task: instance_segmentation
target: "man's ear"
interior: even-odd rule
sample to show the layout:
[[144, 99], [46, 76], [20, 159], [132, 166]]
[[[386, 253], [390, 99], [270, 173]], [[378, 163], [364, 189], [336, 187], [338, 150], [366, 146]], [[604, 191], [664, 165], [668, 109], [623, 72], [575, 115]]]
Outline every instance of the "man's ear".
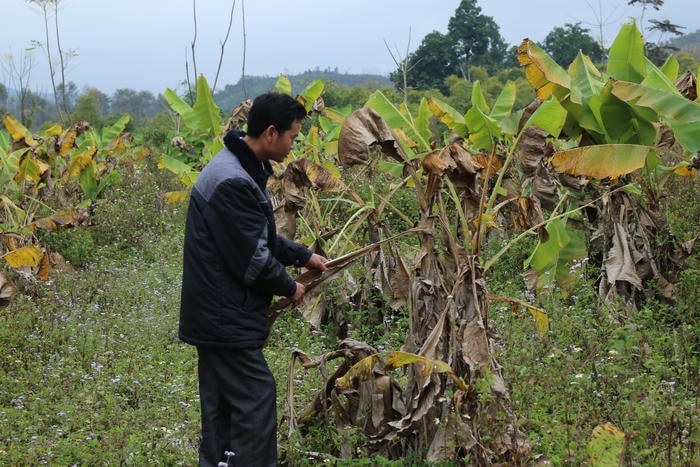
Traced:
[[269, 125], [263, 132], [263, 136], [266, 138], [270, 138], [274, 136], [274, 135], [277, 131], [276, 127], [273, 125]]

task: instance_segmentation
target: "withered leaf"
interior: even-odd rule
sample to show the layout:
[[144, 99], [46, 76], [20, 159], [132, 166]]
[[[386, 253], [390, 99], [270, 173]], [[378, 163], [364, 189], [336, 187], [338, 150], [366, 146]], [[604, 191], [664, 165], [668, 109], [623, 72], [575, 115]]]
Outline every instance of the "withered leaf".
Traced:
[[71, 209], [57, 212], [50, 216], [39, 219], [28, 225], [29, 228], [33, 229], [37, 229], [37, 228], [49, 231], [56, 231], [65, 229], [71, 227], [84, 226], [89, 225], [90, 221], [88, 213], [82, 209]]
[[17, 289], [12, 281], [4, 272], [0, 271], [0, 308], [6, 307], [12, 300], [17, 293]]
[[400, 162], [406, 161], [407, 157], [394, 135], [391, 128], [383, 118], [373, 109], [369, 107], [363, 107], [350, 114], [341, 127], [338, 143], [338, 152], [342, 165], [347, 166], [366, 163], [369, 155], [369, 147], [373, 145], [379, 145], [383, 153]]

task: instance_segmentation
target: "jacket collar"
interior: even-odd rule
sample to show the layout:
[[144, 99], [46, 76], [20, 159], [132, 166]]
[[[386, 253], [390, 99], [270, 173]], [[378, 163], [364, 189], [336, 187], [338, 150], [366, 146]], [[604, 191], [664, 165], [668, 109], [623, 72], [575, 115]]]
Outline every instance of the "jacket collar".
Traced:
[[268, 178], [274, 173], [270, 162], [263, 162], [258, 159], [250, 148], [242, 138], [246, 134], [236, 130], [230, 130], [224, 137], [224, 143], [227, 149], [233, 153], [239, 160], [244, 169], [254, 180], [257, 183], [261, 190], [265, 191]]

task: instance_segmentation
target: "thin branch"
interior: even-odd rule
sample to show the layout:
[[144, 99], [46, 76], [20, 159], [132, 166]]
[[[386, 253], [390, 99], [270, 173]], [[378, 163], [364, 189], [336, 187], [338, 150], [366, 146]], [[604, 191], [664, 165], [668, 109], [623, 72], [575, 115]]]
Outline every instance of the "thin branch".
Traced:
[[[407, 104], [408, 99], [407, 96], [407, 91], [408, 87], [407, 80], [408, 73], [412, 68], [416, 66], [418, 62], [409, 68], [408, 63], [411, 38], [411, 31], [409, 27], [409, 34], [406, 49], [405, 55], [401, 57], [397, 49], [395, 56], [392, 52], [386, 41], [384, 41], [386, 48], [395, 64], [400, 71], [402, 75], [403, 85], [403, 89], [402, 89], [404, 104]], [[400, 60], [396, 58], [399, 56]]]
[[[197, 38], [197, 25], [196, 4], [196, 0], [193, 0], [193, 16], [194, 32], [193, 39], [191, 43], [191, 49], [193, 66], [194, 80], [196, 83], [197, 77], [196, 54], [195, 50], [195, 46]], [[188, 79], [189, 82], [189, 76]]]
[[[587, 5], [593, 14], [596, 22], [585, 21], [578, 19], [577, 20], [587, 25], [594, 27], [598, 30], [598, 37], [597, 39], [600, 46], [603, 51], [607, 50], [605, 37], [604, 36], [604, 28], [609, 25], [616, 24], [623, 18], [624, 14], [615, 15], [615, 12], [619, 6], [612, 6], [612, 11], [608, 14], [604, 16], [603, 9], [603, 1], [598, 0], [597, 7], [592, 4], [592, 0], [586, 0]], [[610, 7], [610, 3], [605, 3], [606, 7]]]
[[244, 95], [244, 101], [248, 99], [248, 95], [245, 80], [246, 51], [247, 50], [246, 46], [247, 42], [246, 30], [245, 13], [245, 0], [241, 0], [242, 12], [242, 20], [243, 42], [243, 46], [242, 69], [242, 73], [241, 82]]
[[32, 57], [28, 50], [25, 50], [23, 56], [19, 60], [19, 66], [15, 63], [14, 56], [10, 55], [5, 57], [7, 72], [10, 77], [10, 83], [13, 84], [17, 80], [16, 87], [18, 85], [17, 96], [19, 107], [19, 117], [23, 125], [30, 126], [28, 122], [28, 113], [26, 108], [27, 100], [31, 95], [31, 91], [29, 89], [29, 85], [33, 63]]
[[[55, 33], [60, 66], [62, 86], [61, 91], [63, 105], [63, 109], [70, 120], [70, 112], [67, 104], [66, 91], [66, 86], [67, 86], [65, 73], [66, 67], [63, 50], [62, 51], [58, 22], [58, 5], [60, 0], [53, 0], [54, 7], [54, 11]], [[58, 115], [61, 115], [60, 111]]]
[[186, 54], [185, 66], [186, 74], [186, 80], [187, 92], [186, 94], [190, 104], [194, 104], [194, 99], [192, 95], [192, 89], [193, 89], [191, 80], [190, 79], [189, 66], [189, 62], [187, 58], [187, 51]]
[[235, 10], [235, 0], [233, 0], [230, 12], [229, 21], [226, 34], [224, 39], [220, 45], [221, 47], [219, 60], [215, 77], [212, 89], [212, 94], [216, 88], [224, 56], [225, 46], [228, 40], [232, 27], [234, 8]]
[[44, 2], [40, 5], [43, 13], [45, 30], [46, 44], [45, 43], [48, 61], [50, 76], [54, 98], [54, 101], [57, 113], [63, 124], [65, 125], [64, 117], [59, 104], [58, 95], [55, 79], [55, 71], [53, 67], [53, 63], [50, 44], [47, 3]]

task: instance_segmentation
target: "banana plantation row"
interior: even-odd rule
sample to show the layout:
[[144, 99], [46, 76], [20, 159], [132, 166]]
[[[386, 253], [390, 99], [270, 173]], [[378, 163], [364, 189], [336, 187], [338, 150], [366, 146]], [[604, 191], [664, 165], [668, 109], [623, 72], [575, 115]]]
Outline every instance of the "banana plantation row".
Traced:
[[[494, 102], [487, 102], [479, 82], [474, 82], [466, 113], [436, 98], [424, 99], [414, 109], [390, 101], [381, 91], [374, 92], [361, 109], [325, 107], [323, 82], [316, 80], [296, 95], [310, 114], [287, 166], [279, 166], [269, 187], [280, 232], [333, 259], [324, 275], [301, 274], [308, 291], [300, 310], [314, 327], [328, 318], [323, 293], [336, 278], [350, 275], [385, 298], [384, 306], [408, 309], [409, 329], [402, 351], [381, 352], [361, 342], [346, 339], [332, 357], [342, 360], [305, 411], [288, 425], [314, 424], [321, 413], [335, 418], [339, 428], [359, 426], [366, 437], [364, 453], [396, 460], [419, 452], [435, 463], [468, 457], [477, 466], [504, 461], [525, 462], [534, 455], [509, 399], [508, 370], [497, 363], [492, 346], [497, 341], [489, 324], [490, 303], [503, 302], [531, 316], [533, 329], [545, 336], [551, 317], [535, 298], [494, 296], [485, 285], [490, 270], [514, 244], [528, 237], [537, 239], [523, 270], [527, 286], [533, 295], [552, 286], [567, 292], [573, 281], [572, 266], [587, 260], [601, 273], [595, 284], [601, 300], [634, 308], [651, 295], [672, 304], [677, 294], [675, 282], [693, 252], [694, 240], [677, 238], [659, 209], [667, 179], [680, 176], [692, 184], [700, 161], [700, 106], [695, 73], [682, 71], [672, 56], [659, 68], [644, 56], [643, 39], [633, 22], [623, 26], [611, 47], [606, 70], [600, 70], [582, 53], [565, 69], [528, 39], [518, 47], [518, 60], [538, 98], [523, 109], [516, 109], [516, 83], [508, 82]], [[10, 114], [3, 120], [10, 137], [0, 139], [4, 273], [0, 272], [0, 297], [6, 306], [18, 292], [14, 280], [47, 280], [60, 254], [39, 243], [36, 232], [89, 227], [91, 207], [118, 177], [118, 168], [156, 159], [159, 168], [174, 173], [183, 189], [166, 194], [166, 203], [183, 202], [203, 165], [223, 147], [222, 135], [232, 128], [244, 129], [249, 100], [237, 107], [224, 124], [205, 77], [200, 77], [193, 106], [169, 89], [164, 95], [181, 124], [168, 147], [155, 151], [139, 146], [125, 129], [129, 115], [98, 132], [83, 120], [66, 129], [56, 125], [34, 135]], [[600, 425], [595, 437], [607, 437], [613, 448], [607, 455], [622, 460], [624, 435], [612, 425]], [[485, 244], [507, 231], [503, 249], [487, 254]], [[282, 75], [275, 86], [278, 92], [292, 94], [290, 81]], [[288, 304], [281, 300], [269, 311], [271, 325]], [[360, 182], [380, 176], [387, 183], [359, 190]], [[415, 199], [411, 209], [395, 200], [408, 193]], [[299, 353], [299, 363], [310, 368], [318, 363]], [[394, 377], [395, 368], [405, 369], [404, 378]]]

